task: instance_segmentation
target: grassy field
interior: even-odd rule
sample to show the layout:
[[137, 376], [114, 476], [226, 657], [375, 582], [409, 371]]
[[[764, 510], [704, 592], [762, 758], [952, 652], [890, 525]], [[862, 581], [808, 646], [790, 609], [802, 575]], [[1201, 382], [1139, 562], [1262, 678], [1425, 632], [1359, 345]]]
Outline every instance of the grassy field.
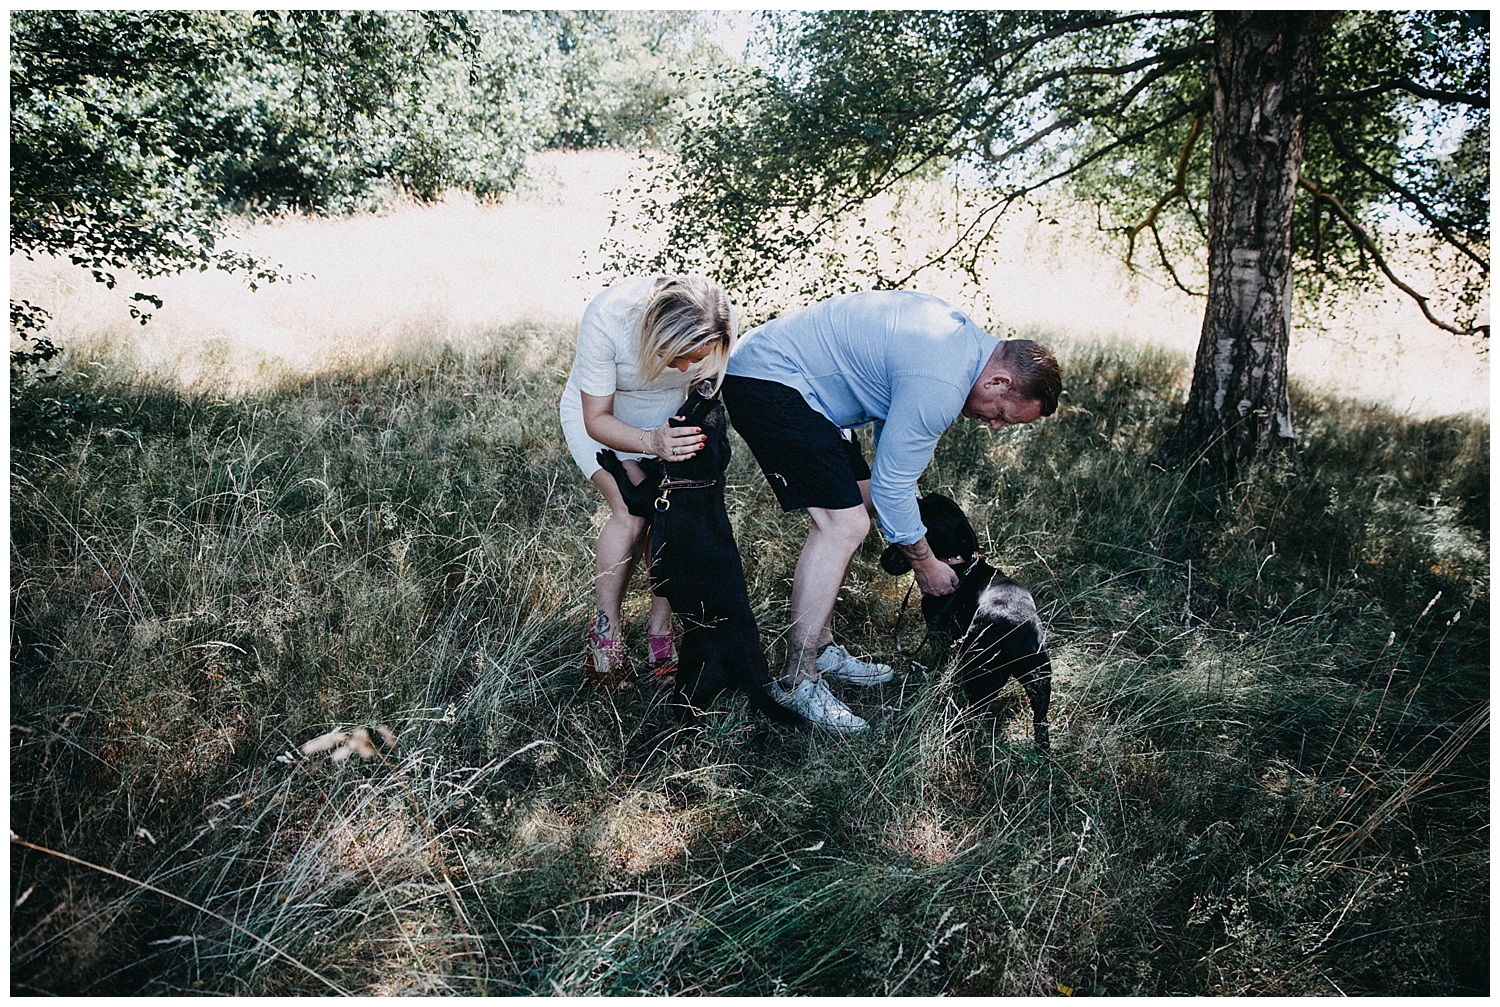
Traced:
[[[1153, 461], [1186, 387], [1183, 359], [1138, 347], [1061, 346], [1068, 392], [1058, 416], [999, 436], [962, 422], [948, 433], [924, 482], [966, 506], [991, 562], [1031, 585], [1050, 633], [1056, 671], [1051, 759], [1036, 754], [1019, 690], [995, 717], [960, 712], [940, 654], [925, 653], [889, 686], [843, 692], [873, 729], [849, 740], [766, 724], [729, 696], [702, 734], [654, 747], [662, 700], [650, 687], [605, 697], [582, 682], [592, 540], [605, 514], [562, 448], [554, 407], [571, 349], [566, 329], [516, 325], [464, 350], [441, 347], [226, 399], [87, 370], [21, 391], [12, 411], [11, 830], [34, 848], [12, 845], [11, 989], [18, 994], [632, 993], [825, 994], [1447, 994], [1488, 992], [1489, 429], [1477, 418], [1414, 419], [1303, 392], [1294, 399], [1303, 451], [1227, 482], [1185, 475]], [[804, 517], [783, 515], [740, 444], [727, 494], [767, 646], [777, 650]], [[840, 638], [887, 657], [904, 583], [880, 573], [875, 535], [857, 558], [836, 616]], [[398, 744], [370, 761], [302, 757], [296, 746], [335, 727], [388, 725]], [[644, 597], [631, 594], [632, 644], [643, 652]]]

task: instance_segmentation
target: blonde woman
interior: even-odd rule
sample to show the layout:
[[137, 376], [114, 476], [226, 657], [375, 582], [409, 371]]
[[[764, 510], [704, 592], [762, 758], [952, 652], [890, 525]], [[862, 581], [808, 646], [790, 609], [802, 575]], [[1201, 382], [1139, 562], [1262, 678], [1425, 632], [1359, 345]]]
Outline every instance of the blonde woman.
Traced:
[[[644, 478], [636, 460], [649, 456], [677, 462], [694, 456], [706, 440], [698, 427], [672, 427], [667, 424], [693, 384], [707, 378], [717, 387], [724, 374], [736, 327], [728, 297], [720, 285], [700, 276], [657, 276], [627, 279], [605, 289], [588, 304], [579, 327], [576, 356], [559, 407], [566, 442], [574, 460], [607, 501], [611, 512], [597, 539], [595, 563], [596, 615], [587, 635], [591, 676], [621, 689], [630, 687], [630, 671], [621, 633], [621, 604], [626, 586], [649, 538], [649, 523], [630, 514], [613, 479], [599, 467], [595, 454], [606, 447], [615, 451], [634, 480]], [[667, 600], [653, 594], [647, 634], [651, 660], [659, 674], [670, 673], [677, 661]]]

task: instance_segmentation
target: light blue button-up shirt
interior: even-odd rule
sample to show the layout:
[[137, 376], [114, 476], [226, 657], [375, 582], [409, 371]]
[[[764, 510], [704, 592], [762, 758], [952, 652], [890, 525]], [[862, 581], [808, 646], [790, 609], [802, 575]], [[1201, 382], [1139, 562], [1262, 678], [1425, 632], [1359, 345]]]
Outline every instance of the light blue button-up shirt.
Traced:
[[812, 408], [843, 429], [873, 422], [876, 447], [870, 486], [880, 528], [890, 542], [910, 545], [925, 536], [916, 499], [916, 481], [929, 464], [939, 438], [957, 417], [999, 340], [974, 324], [965, 314], [936, 297], [912, 291], [872, 291], [837, 296], [759, 326], [742, 336], [731, 357], [727, 373], [777, 382], [799, 390]]

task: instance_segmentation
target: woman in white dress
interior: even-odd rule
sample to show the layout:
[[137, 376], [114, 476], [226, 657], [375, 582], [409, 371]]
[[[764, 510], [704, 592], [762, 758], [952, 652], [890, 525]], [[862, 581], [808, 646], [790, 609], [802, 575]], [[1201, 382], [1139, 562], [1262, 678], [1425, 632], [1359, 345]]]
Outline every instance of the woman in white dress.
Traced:
[[[579, 327], [576, 356], [560, 403], [561, 422], [571, 456], [608, 502], [611, 512], [597, 540], [595, 568], [596, 616], [587, 635], [592, 676], [621, 690], [630, 686], [630, 672], [621, 634], [621, 602], [633, 570], [648, 541], [649, 523], [630, 514], [612, 477], [600, 468], [595, 455], [603, 448], [613, 448], [634, 480], [644, 477], [636, 461], [649, 456], [679, 461], [692, 457], [706, 440], [699, 427], [670, 427], [667, 422], [695, 382], [708, 378], [716, 387], [722, 379], [735, 333], [733, 311], [721, 285], [699, 276], [652, 276], [623, 280], [602, 291], [588, 304]], [[647, 636], [652, 662], [660, 675], [674, 670], [675, 658], [670, 609], [665, 599], [653, 594]]]

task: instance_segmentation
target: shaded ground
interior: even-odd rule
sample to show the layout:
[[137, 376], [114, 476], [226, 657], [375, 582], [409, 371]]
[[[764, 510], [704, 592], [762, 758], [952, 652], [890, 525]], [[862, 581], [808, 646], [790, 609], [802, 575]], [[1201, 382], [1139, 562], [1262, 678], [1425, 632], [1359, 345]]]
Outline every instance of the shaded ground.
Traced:
[[[963, 711], [937, 651], [878, 689], [842, 691], [873, 729], [851, 740], [769, 726], [729, 698], [703, 734], [658, 747], [659, 696], [648, 687], [606, 698], [584, 686], [581, 671], [593, 537], [604, 512], [564, 451], [553, 408], [566, 364], [567, 329], [518, 325], [461, 347], [413, 346], [411, 359], [298, 380], [234, 400], [85, 374], [27, 390], [12, 406], [11, 828], [25, 838], [192, 900], [202, 912], [85, 867], [12, 846], [12, 991], [53, 994], [374, 992], [851, 994], [1474, 994], [1488, 991], [1489, 425], [1464, 416], [1421, 421], [1296, 390], [1303, 454], [1224, 482], [1186, 477], [1153, 462], [1186, 379], [1181, 360], [1158, 353], [1063, 344], [1070, 398], [1054, 418], [997, 434], [963, 423], [946, 435], [923, 485], [949, 493], [970, 513], [988, 558], [1033, 587], [1057, 668], [1051, 760], [1030, 746], [1029, 712], [1013, 688], [993, 712]], [[803, 518], [783, 515], [740, 444], [727, 497], [767, 646], [778, 647]], [[904, 584], [879, 572], [874, 538], [857, 557], [836, 615], [840, 639], [885, 657]], [[334, 727], [388, 725], [398, 746], [366, 762], [302, 758], [295, 746]], [[631, 592], [629, 643], [640, 652], [645, 599]]]

